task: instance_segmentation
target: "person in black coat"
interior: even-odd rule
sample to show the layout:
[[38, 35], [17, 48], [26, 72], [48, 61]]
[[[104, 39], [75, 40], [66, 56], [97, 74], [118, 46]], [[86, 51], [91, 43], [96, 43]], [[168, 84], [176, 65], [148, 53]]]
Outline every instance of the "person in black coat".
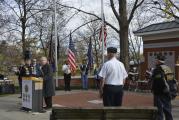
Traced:
[[48, 109], [52, 107], [52, 96], [56, 95], [55, 94], [55, 89], [53, 76], [53, 72], [51, 67], [49, 63], [48, 65], [48, 61], [46, 57], [42, 57], [41, 60], [41, 65], [42, 65], [41, 69], [43, 80], [43, 94], [46, 106], [45, 108]]
[[158, 55], [156, 59], [156, 66], [154, 70], [153, 69], [152, 78], [152, 90], [154, 97], [154, 107], [155, 105], [158, 109], [157, 120], [164, 120], [164, 116], [165, 114], [165, 119], [168, 120], [173, 120], [172, 112], [171, 99], [169, 91], [169, 88], [167, 82], [165, 73], [163, 69], [163, 66], [167, 66], [165, 64], [165, 57], [160, 55]]
[[23, 77], [28, 77], [32, 76], [32, 72], [31, 59], [25, 59], [25, 65], [23, 65], [20, 71], [20, 76]]
[[19, 88], [20, 92], [20, 96], [17, 98], [22, 98], [22, 77], [20, 73], [21, 73], [22, 67], [24, 66], [24, 62], [23, 64], [24, 60], [18, 68], [17, 72], [16, 70], [15, 73], [18, 77]]

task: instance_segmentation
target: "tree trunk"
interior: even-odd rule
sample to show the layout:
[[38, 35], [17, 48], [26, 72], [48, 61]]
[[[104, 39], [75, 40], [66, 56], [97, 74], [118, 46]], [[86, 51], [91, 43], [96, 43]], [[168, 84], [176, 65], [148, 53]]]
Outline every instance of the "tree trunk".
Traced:
[[23, 55], [25, 52], [27, 47], [26, 44], [25, 36], [26, 30], [26, 15], [27, 15], [26, 11], [27, 13], [26, 8], [26, 1], [24, 0], [23, 1], [22, 6], [23, 4], [23, 9], [24, 13], [22, 17], [21, 15], [22, 18], [21, 19], [22, 27], [21, 25], [22, 29], [22, 45]]
[[123, 62], [127, 70], [129, 69], [129, 49], [128, 34], [129, 27], [127, 15], [127, 10], [126, 6], [127, 6], [126, 0], [120, 0], [119, 5], [120, 20], [119, 24], [120, 28], [119, 39], [120, 37], [120, 58], [121, 62]]
[[120, 59], [124, 64], [127, 70], [129, 67], [129, 51], [128, 36], [128, 27], [121, 27], [119, 28], [124, 30], [120, 31], [120, 35], [119, 33], [120, 37]]
[[[23, 55], [26, 50], [26, 41], [25, 41], [25, 22], [22, 20], [22, 50], [23, 50]], [[23, 18], [22, 18], [23, 19]]]

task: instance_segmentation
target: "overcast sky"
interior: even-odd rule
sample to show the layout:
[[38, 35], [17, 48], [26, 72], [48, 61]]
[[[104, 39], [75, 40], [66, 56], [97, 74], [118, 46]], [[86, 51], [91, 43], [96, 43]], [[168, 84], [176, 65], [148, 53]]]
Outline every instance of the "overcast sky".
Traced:
[[[69, 4], [67, 5], [72, 6], [78, 8], [79, 8], [85, 11], [95, 13], [97, 15], [101, 16], [101, 0], [63, 0], [65, 4]], [[70, 26], [71, 31], [72, 30], [79, 26], [80, 26], [82, 21], [81, 21], [79, 16], [77, 16], [73, 18], [70, 22], [68, 26]], [[106, 6], [107, 3], [105, 1], [107, 0], [104, 0], [104, 6], [105, 18], [108, 19], [108, 18], [106, 17], [111, 16], [112, 12], [111, 9]]]

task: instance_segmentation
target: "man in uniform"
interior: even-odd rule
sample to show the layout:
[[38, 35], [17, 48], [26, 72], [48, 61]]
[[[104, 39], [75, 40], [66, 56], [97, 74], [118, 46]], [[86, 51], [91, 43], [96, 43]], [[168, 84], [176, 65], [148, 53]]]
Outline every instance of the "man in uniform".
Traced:
[[41, 75], [40, 65], [38, 64], [36, 59], [33, 59], [32, 62], [32, 66], [31, 64], [32, 70], [32, 75], [35, 77], [40, 77]]
[[154, 107], [155, 105], [158, 109], [158, 111], [157, 120], [164, 120], [164, 114], [165, 116], [165, 120], [173, 120], [172, 114], [171, 111], [172, 108], [171, 103], [171, 98], [169, 90], [169, 88], [166, 78], [165, 72], [165, 68], [169, 68], [170, 67], [166, 66], [164, 60], [165, 60], [164, 56], [159, 55], [158, 57], [157, 55], [156, 62], [156, 66], [154, 70], [153, 69], [152, 78], [152, 91], [154, 95]]
[[71, 81], [71, 74], [70, 65], [68, 64], [68, 60], [66, 60], [65, 62], [64, 60], [64, 65], [62, 66], [62, 70], [64, 73], [64, 79], [65, 87], [65, 91], [71, 91], [70, 83]]
[[20, 72], [20, 76], [23, 77], [27, 77], [32, 76], [32, 72], [31, 59], [29, 58], [25, 58], [25, 64], [22, 68]]
[[108, 47], [107, 50], [107, 54], [108, 60], [102, 67], [101, 71], [100, 71], [99, 75], [102, 79], [101, 89], [100, 92], [102, 98], [103, 96], [103, 105], [106, 106], [121, 106], [122, 104], [123, 92], [123, 88], [124, 82], [127, 77], [128, 76], [124, 66], [124, 64], [117, 60], [116, 56], [117, 50], [117, 48], [113, 47]]
[[83, 60], [83, 62], [81, 66], [80, 65], [81, 76], [82, 84], [82, 88], [86, 90], [88, 89], [88, 72], [89, 68], [88, 67], [85, 63], [87, 61]]

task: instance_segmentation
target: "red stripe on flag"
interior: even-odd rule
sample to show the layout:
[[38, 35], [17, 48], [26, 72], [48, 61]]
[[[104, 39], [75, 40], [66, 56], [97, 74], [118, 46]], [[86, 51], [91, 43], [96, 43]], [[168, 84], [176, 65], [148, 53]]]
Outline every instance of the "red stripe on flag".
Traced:
[[[107, 32], [106, 23], [104, 26], [104, 45], [106, 48], [106, 44]], [[102, 27], [101, 25], [99, 36], [99, 39], [102, 43]]]
[[76, 66], [75, 55], [69, 48], [68, 50], [68, 60], [71, 70], [74, 71], [76, 70]]

